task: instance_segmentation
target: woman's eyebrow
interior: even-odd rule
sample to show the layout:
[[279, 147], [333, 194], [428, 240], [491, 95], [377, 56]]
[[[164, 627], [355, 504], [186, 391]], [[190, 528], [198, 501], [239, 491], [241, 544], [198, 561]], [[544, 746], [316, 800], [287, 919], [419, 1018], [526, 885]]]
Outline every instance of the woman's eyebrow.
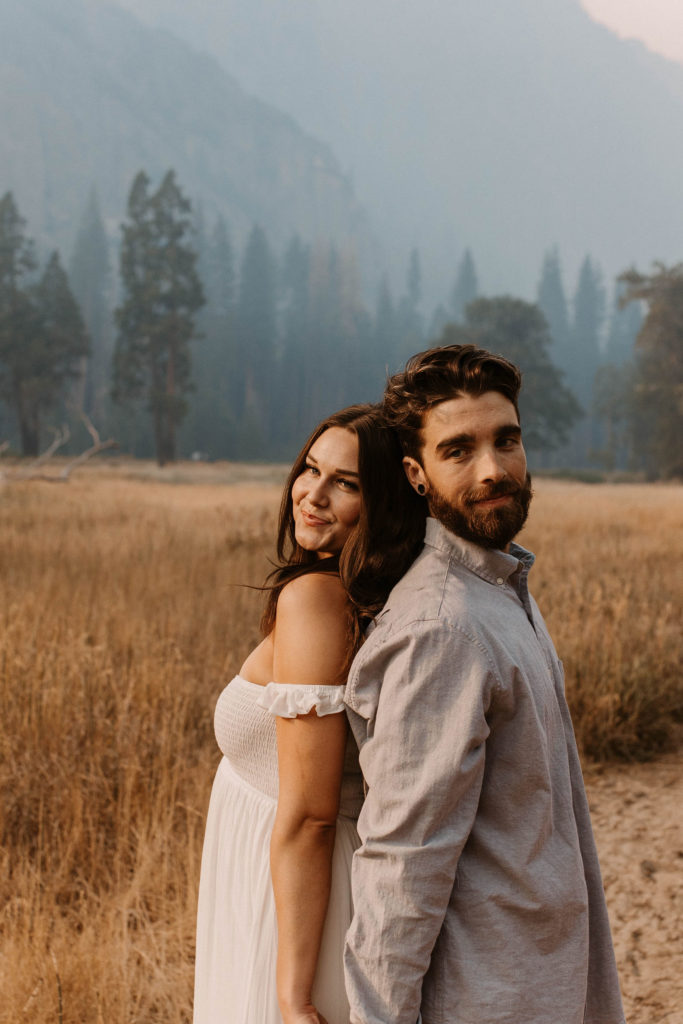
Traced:
[[[339, 468], [335, 468], [334, 472], [341, 475], [359, 477], [359, 473], [357, 471], [353, 471], [346, 469]], [[307, 457], [311, 462], [318, 466], [319, 464], [317, 459], [309, 453]]]

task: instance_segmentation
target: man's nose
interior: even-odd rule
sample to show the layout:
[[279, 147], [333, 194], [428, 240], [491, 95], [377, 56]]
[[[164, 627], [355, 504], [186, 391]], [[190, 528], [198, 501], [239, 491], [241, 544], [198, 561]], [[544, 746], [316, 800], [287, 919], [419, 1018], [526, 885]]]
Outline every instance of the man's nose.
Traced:
[[478, 475], [481, 482], [497, 482], [503, 479], [506, 475], [506, 470], [503, 464], [500, 453], [494, 448], [490, 448], [481, 454], [478, 463]]

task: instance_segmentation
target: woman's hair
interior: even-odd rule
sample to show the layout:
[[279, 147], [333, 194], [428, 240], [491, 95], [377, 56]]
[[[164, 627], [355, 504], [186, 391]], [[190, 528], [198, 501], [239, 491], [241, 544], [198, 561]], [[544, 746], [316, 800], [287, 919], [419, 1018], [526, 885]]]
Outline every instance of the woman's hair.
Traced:
[[[285, 486], [280, 509], [277, 543], [278, 564], [266, 581], [268, 597], [261, 623], [262, 631], [267, 635], [274, 626], [278, 597], [286, 583], [298, 576], [311, 572], [338, 572], [352, 605], [349, 633], [351, 655], [360, 642], [365, 625], [382, 607], [392, 587], [407, 570], [419, 551], [424, 538], [426, 503], [409, 485], [402, 466], [402, 455], [396, 435], [386, 423], [380, 405], [353, 405], [332, 415], [319, 424], [304, 445], [294, 462]], [[292, 496], [293, 485], [304, 470], [311, 446], [327, 430], [334, 427], [345, 429], [356, 435], [358, 442], [359, 485], [361, 504], [359, 518], [338, 555], [319, 559], [315, 552], [304, 549], [296, 540]]]
[[396, 429], [404, 454], [421, 461], [422, 438], [421, 433], [425, 411], [442, 402], [463, 395], [479, 396], [489, 391], [497, 391], [512, 403], [519, 419], [518, 400], [521, 383], [521, 374], [517, 367], [505, 358], [468, 344], [436, 347], [417, 354], [408, 361], [404, 370], [390, 377], [385, 390], [383, 408], [387, 421]]

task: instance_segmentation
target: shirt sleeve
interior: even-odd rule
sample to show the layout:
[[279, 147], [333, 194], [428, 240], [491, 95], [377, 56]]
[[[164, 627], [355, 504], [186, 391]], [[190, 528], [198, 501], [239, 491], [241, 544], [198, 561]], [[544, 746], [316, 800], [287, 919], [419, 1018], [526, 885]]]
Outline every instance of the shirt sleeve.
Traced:
[[454, 887], [459, 856], [473, 825], [482, 784], [488, 728], [486, 715], [496, 682], [495, 671], [483, 646], [455, 626], [417, 622], [385, 643], [368, 641], [351, 673], [346, 699], [353, 713], [366, 720], [366, 739], [361, 748], [361, 766], [369, 791], [358, 823], [362, 844], [353, 861], [354, 916], [347, 938], [345, 965], [352, 1024], [415, 1024], [420, 1010], [422, 982]]

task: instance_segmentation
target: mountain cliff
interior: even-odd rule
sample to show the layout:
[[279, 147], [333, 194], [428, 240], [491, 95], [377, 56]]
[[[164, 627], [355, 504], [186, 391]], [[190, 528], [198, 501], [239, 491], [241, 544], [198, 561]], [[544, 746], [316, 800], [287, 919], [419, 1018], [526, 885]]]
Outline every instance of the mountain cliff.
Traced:
[[404, 259], [407, 245], [419, 243], [429, 277], [437, 278], [468, 245], [473, 246], [484, 288], [534, 291], [543, 250], [558, 243], [566, 266], [574, 270], [588, 250], [613, 274], [635, 259], [643, 266], [653, 259], [680, 260], [683, 234], [683, 131], [683, 67], [650, 53], [642, 44], [624, 41], [591, 19], [577, 0], [420, 0], [419, 4], [384, 0], [221, 0], [194, 0], [191, 7], [183, 0], [120, 0], [216, 55], [253, 93], [278, 102], [305, 127], [327, 141], [353, 173], [356, 190], [392, 250]]
[[123, 216], [128, 188], [135, 173], [144, 167], [154, 178], [172, 166], [186, 195], [200, 200], [206, 216], [225, 215], [239, 239], [254, 222], [260, 222], [275, 242], [282, 243], [296, 230], [308, 238], [353, 239], [363, 252], [373, 247], [364, 213], [330, 149], [302, 131], [292, 118], [246, 94], [214, 58], [200, 53], [167, 32], [143, 26], [128, 11], [88, 0], [4, 0], [0, 6], [0, 194], [11, 188], [32, 232], [45, 243], [69, 248], [89, 190], [95, 185], [109, 226], [113, 232]]

